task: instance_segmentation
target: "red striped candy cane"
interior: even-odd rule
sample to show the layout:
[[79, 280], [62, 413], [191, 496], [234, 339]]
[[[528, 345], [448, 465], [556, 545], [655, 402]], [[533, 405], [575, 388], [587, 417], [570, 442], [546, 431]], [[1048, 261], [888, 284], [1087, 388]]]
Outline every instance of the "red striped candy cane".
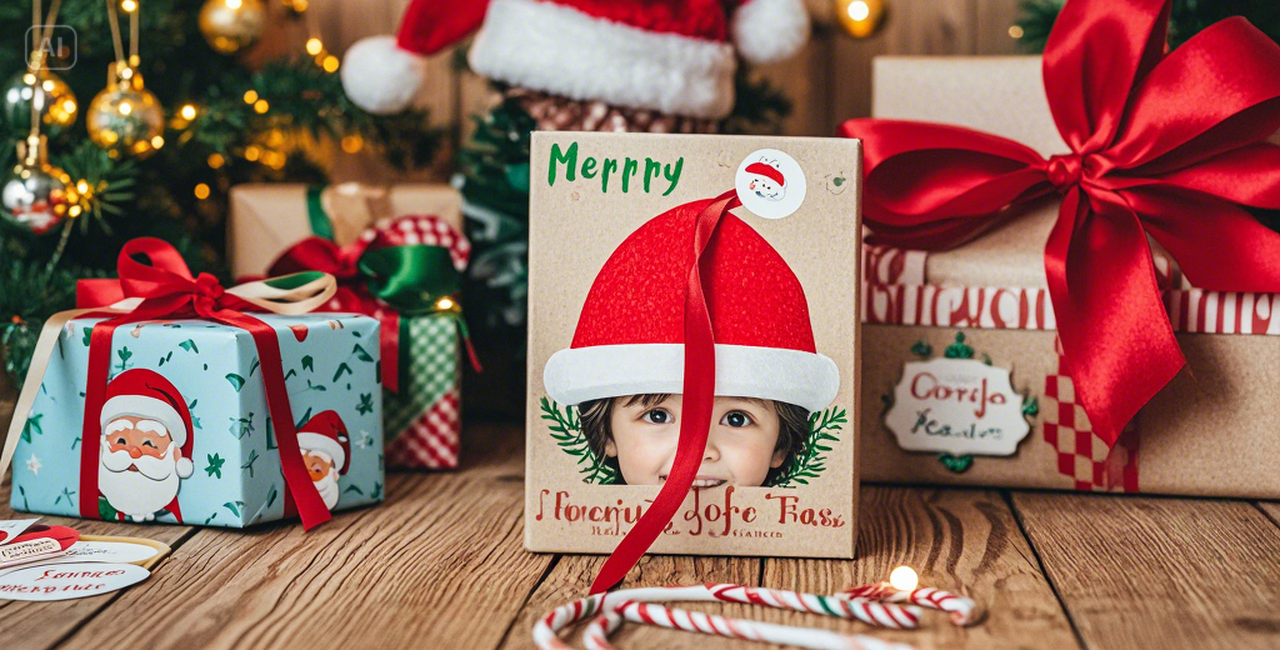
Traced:
[[971, 599], [958, 596], [948, 592], [932, 588], [921, 588], [909, 591], [897, 589], [887, 582], [853, 588], [841, 593], [837, 596], [854, 602], [869, 600], [890, 603], [909, 603], [927, 608], [948, 612], [954, 625], [964, 626], [977, 621], [973, 618], [977, 604]]

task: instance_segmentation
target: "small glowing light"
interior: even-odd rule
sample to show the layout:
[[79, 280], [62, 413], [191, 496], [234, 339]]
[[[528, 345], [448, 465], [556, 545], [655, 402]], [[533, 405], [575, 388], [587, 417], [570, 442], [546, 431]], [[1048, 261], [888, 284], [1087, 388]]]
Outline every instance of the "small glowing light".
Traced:
[[912, 568], [905, 566], [899, 566], [891, 572], [889, 580], [890, 584], [896, 589], [903, 591], [914, 591], [918, 586], [919, 582], [917, 573]]
[[208, 165], [213, 169], [220, 169], [225, 163], [225, 159], [219, 153], [214, 153], [209, 156], [207, 160]]
[[79, 205], [75, 205], [70, 207], [68, 211], [68, 215], [73, 218], [78, 217], [82, 213], [82, 209]]
[[443, 297], [436, 303], [436, 307], [441, 310], [449, 310], [454, 306], [454, 302], [448, 297]]
[[249, 161], [257, 161], [261, 153], [257, 146], [247, 146], [244, 152], [244, 158]]
[[363, 139], [358, 135], [353, 134], [346, 136], [341, 139], [341, 148], [348, 153], [357, 153], [363, 148]]
[[160, 149], [164, 144], [164, 140], [162, 136], [157, 135], [151, 139], [151, 143], [152, 147], [156, 149]]
[[127, 80], [132, 78], [134, 74], [133, 68], [125, 67], [120, 72], [121, 78]]
[[132, 110], [132, 106], [130, 102], [126, 101], [118, 105], [118, 110], [121, 115], [127, 115], [131, 114]]
[[856, 0], [848, 6], [847, 10], [849, 17], [856, 21], [862, 21], [867, 19], [870, 15], [870, 8], [864, 0]]
[[329, 55], [324, 58], [322, 63], [324, 71], [331, 73], [336, 72], [339, 67], [339, 60], [336, 56]]
[[1024, 35], [1024, 29], [1017, 25], [1013, 25], [1008, 29], [1009, 36], [1015, 39], [1021, 39]]
[[52, 92], [54, 89], [54, 84], [52, 80], [46, 80], [41, 83], [43, 89], [47, 92]]
[[250, 89], [246, 92], [243, 97], [245, 103], [250, 104], [254, 104], [258, 99], [258, 95], [255, 90]]
[[36, 76], [31, 73], [27, 73], [23, 75], [23, 80], [25, 84], [29, 86], [33, 86], [36, 82]]
[[254, 109], [256, 113], [262, 114], [266, 113], [269, 109], [269, 103], [264, 99], [260, 99], [254, 103]]
[[312, 55], [319, 55], [323, 48], [323, 45], [320, 39], [316, 37], [310, 37], [306, 43], [306, 51]]
[[194, 189], [194, 194], [198, 200], [202, 200], [207, 199], [210, 195], [210, 186], [204, 183], [198, 183]]
[[308, 0], [293, 0], [292, 5], [292, 9], [296, 12], [301, 13], [306, 11], [308, 7]]
[[236, 10], [240, 9], [242, 5], [242, 0], [225, 0], [225, 4], [229, 9]]
[[195, 106], [191, 104], [186, 104], [180, 109], [180, 114], [183, 118], [187, 120], [191, 120], [195, 118], [197, 112]]
[[138, 7], [136, 0], [124, 0], [121, 4], [121, 8], [126, 12], [131, 12], [135, 11]]
[[69, 99], [63, 102], [63, 107], [64, 111], [68, 113], [73, 113], [77, 111], [77, 106], [75, 102]]
[[86, 181], [82, 179], [76, 183], [76, 187], [77, 191], [81, 194], [86, 194], [89, 189], [88, 185]]

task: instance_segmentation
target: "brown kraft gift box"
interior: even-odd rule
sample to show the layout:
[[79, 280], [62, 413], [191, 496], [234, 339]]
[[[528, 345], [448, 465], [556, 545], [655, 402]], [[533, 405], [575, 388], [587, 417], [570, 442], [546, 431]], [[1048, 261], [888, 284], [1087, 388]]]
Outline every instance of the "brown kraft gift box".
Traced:
[[[1204, 291], [1191, 288], [1159, 247], [1152, 250], [1174, 331], [1189, 365], [1137, 415], [1112, 451], [1093, 433], [1081, 407], [1075, 403], [1070, 379], [1060, 374], [1054, 322], [1045, 280], [1044, 245], [1058, 212], [1057, 202], [1046, 202], [958, 249], [930, 253], [866, 247], [865, 262], [861, 443], [863, 477], [870, 481], [901, 482], [1251, 498], [1280, 498], [1280, 441], [1268, 416], [1280, 381], [1280, 319], [1274, 312], [1275, 296]], [[1068, 152], [1048, 110], [1038, 57], [882, 57], [875, 61], [874, 117], [955, 124], [1015, 139], [1046, 155]]]
[[[841, 139], [539, 132], [533, 136], [530, 259], [529, 409], [527, 415], [526, 547], [537, 552], [611, 553], [658, 496], [672, 466], [677, 430], [684, 414], [682, 356], [709, 348], [684, 344], [684, 302], [694, 255], [694, 224], [735, 189], [744, 205], [722, 214], [699, 265], [715, 341], [715, 396], [707, 447], [695, 482], [650, 551], [657, 553], [851, 558], [855, 550], [858, 502], [854, 426], [857, 421], [858, 258], [861, 142]], [[636, 395], [668, 396], [643, 402]]]

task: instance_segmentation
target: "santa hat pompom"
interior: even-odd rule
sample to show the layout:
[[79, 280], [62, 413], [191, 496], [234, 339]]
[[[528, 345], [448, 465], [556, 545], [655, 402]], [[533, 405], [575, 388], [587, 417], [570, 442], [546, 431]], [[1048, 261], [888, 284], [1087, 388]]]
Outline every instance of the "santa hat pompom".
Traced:
[[194, 473], [194, 464], [190, 458], [182, 457], [176, 464], [176, 471], [179, 478], [184, 479], [188, 478]]
[[424, 82], [426, 63], [425, 57], [410, 52], [398, 46], [397, 37], [385, 35], [362, 39], [351, 46], [345, 55], [340, 71], [342, 84], [348, 97], [359, 107], [371, 113], [383, 115], [397, 113], [409, 107]]
[[732, 36], [741, 55], [751, 63], [767, 63], [779, 61], [796, 53], [807, 42], [810, 32], [810, 19], [803, 0], [748, 0], [735, 11], [732, 20]]

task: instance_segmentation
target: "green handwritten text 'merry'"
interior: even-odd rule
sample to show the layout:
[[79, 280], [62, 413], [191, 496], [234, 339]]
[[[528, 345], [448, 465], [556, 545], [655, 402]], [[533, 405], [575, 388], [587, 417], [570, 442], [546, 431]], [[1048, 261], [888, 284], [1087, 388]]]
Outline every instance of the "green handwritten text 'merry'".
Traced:
[[552, 144], [548, 169], [548, 186], [554, 186], [560, 174], [559, 169], [563, 166], [563, 179], [569, 182], [575, 182], [580, 174], [583, 179], [600, 179], [601, 193], [608, 193], [612, 180], [622, 193], [628, 193], [637, 183], [641, 184], [644, 192], [649, 193], [655, 189], [654, 185], [665, 182], [666, 188], [661, 195], [668, 196], [678, 185], [683, 166], [683, 157], [678, 158], [674, 163], [663, 163], [647, 157], [642, 161], [636, 158], [626, 157], [622, 159], [586, 157], [578, 164], [579, 145], [575, 141], [564, 151], [558, 143]]

